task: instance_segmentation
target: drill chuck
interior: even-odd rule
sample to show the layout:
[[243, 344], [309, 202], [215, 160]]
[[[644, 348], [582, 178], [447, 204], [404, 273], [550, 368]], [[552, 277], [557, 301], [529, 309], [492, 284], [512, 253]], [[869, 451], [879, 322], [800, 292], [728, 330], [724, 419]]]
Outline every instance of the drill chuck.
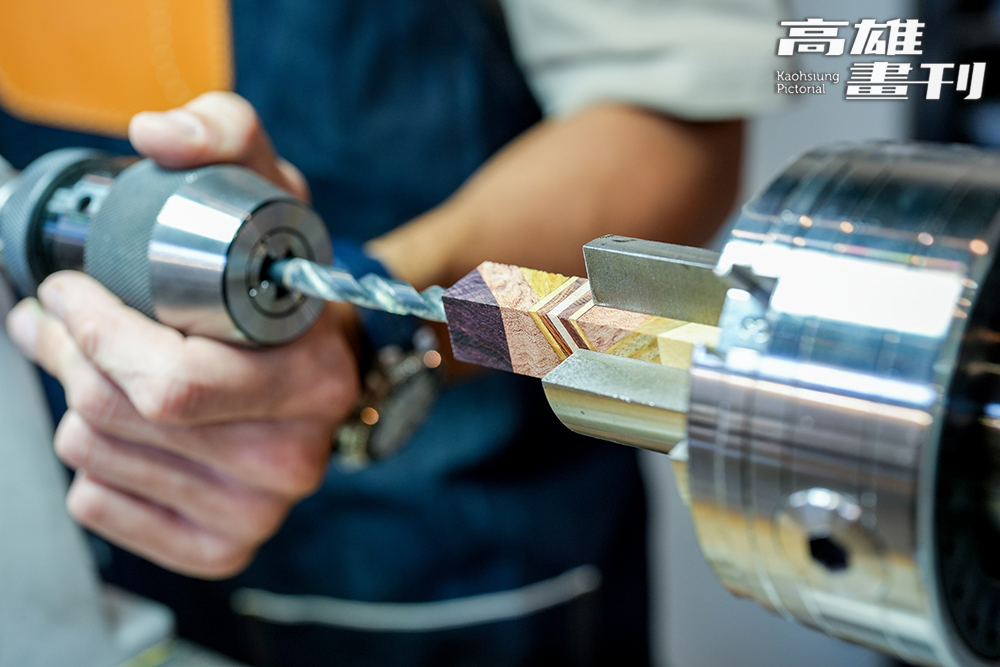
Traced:
[[328, 265], [332, 260], [331, 243], [324, 223], [311, 208], [242, 167], [220, 164], [188, 171], [167, 171], [146, 160], [111, 156], [91, 150], [69, 149], [45, 154], [0, 188], [0, 237], [4, 241], [3, 258], [9, 276], [21, 294], [32, 295], [45, 276], [62, 269], [83, 270], [105, 285], [128, 305], [184, 333], [235, 342], [268, 345], [292, 341], [309, 329], [323, 308], [323, 301], [285, 288], [269, 276], [274, 262], [299, 258]]

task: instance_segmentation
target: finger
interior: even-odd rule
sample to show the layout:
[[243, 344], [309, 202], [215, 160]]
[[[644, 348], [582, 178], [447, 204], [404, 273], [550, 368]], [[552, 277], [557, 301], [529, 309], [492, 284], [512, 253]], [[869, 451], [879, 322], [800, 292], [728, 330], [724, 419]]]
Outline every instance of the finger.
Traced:
[[[154, 446], [211, 467], [255, 487], [292, 498], [308, 494], [319, 484], [325, 471], [330, 451], [329, 434], [333, 427], [329, 419], [310, 422], [260, 420], [192, 427], [156, 424], [141, 416], [122, 391], [84, 357], [60, 321], [42, 310], [34, 299], [28, 299], [19, 304], [8, 319], [14, 340], [48, 372], [65, 386], [68, 406], [96, 430], [113, 437]], [[36, 329], [34, 334], [24, 332], [25, 327]]]
[[293, 164], [280, 156], [277, 160], [277, 167], [284, 179], [275, 183], [301, 200], [308, 203], [312, 201], [311, 190], [307, 180], [303, 173]]
[[152, 422], [141, 415], [122, 391], [84, 357], [60, 321], [42, 310], [34, 299], [28, 299], [18, 305], [8, 321], [15, 342], [24, 337], [22, 319], [28, 318], [29, 327], [37, 330], [30, 343], [23, 340], [18, 344], [32, 349], [25, 351], [65, 386], [68, 405], [96, 430], [106, 435], [158, 447], [223, 472], [249, 485], [290, 498], [299, 498], [312, 492], [322, 480], [328, 463], [331, 431], [339, 418], [336, 414], [316, 420], [258, 420], [196, 426], [163, 425]]
[[[157, 447], [223, 472], [246, 484], [291, 498], [303, 497], [319, 484], [325, 471], [330, 451], [329, 434], [333, 427], [330, 422], [254, 421], [192, 427], [156, 424], [141, 416], [122, 391], [84, 357], [60, 321], [44, 312], [32, 298], [19, 304], [8, 320], [15, 342], [32, 350], [28, 354], [64, 385], [69, 407], [95, 429], [106, 435]], [[34, 334], [25, 334], [23, 321], [36, 330]], [[33, 342], [24, 340], [27, 335]]]
[[70, 412], [62, 419], [55, 438], [55, 449], [60, 459], [71, 468], [82, 470], [105, 485], [171, 510], [209, 531], [245, 544], [260, 544], [275, 532], [290, 504], [289, 500], [254, 489], [206, 466], [161, 450], [104, 436], [92, 430], [76, 412]]
[[22, 353], [28, 356], [29, 351], [34, 349], [39, 331], [41, 308], [37, 300], [33, 298], [25, 298], [8, 311], [5, 320], [5, 325], [8, 335]]
[[[46, 309], [59, 317], [85, 357], [122, 389], [141, 415], [159, 423], [216, 423], [247, 418], [342, 418], [352, 405], [357, 390], [355, 362], [336, 321], [327, 316], [302, 339], [281, 347], [256, 349], [242, 348], [195, 336], [187, 338], [127, 307], [90, 277], [74, 272], [61, 272], [48, 277], [39, 288], [39, 298]], [[41, 355], [29, 353], [35, 359]]]
[[65, 386], [69, 407], [96, 430], [108, 436], [154, 446], [222, 472], [249, 486], [287, 498], [298, 499], [314, 491], [324, 477], [329, 458], [332, 423], [329, 418], [316, 421], [249, 421], [193, 427], [155, 424], [141, 416], [122, 391], [84, 357], [60, 321], [44, 312], [32, 298], [19, 304], [9, 319], [15, 340], [24, 336], [20, 320], [27, 318], [31, 327], [37, 330], [30, 343], [21, 341], [22, 346], [32, 345], [35, 358]]
[[[118, 413], [127, 402], [127, 398], [83, 356], [61, 320], [45, 311], [36, 300], [28, 298], [16, 305], [8, 315], [7, 326], [12, 340], [28, 358], [41, 366], [45, 371], [59, 380], [66, 389], [68, 400], [74, 395], [86, 398], [89, 405], [100, 406], [100, 410], [108, 415]], [[95, 415], [95, 419], [104, 419], [106, 415]]]
[[152, 159], [162, 166], [173, 169], [193, 168], [221, 162], [236, 164], [249, 168], [303, 200], [308, 200], [309, 195], [307, 183], [299, 171], [286, 162], [279, 160], [255, 110], [245, 99], [233, 93], [223, 92], [209, 92], [198, 97], [182, 107], [165, 112], [142, 112], [133, 117], [129, 129], [129, 138], [139, 153]]
[[108, 540], [155, 563], [182, 574], [210, 579], [219, 579], [236, 574], [247, 566], [253, 554], [253, 550], [201, 528], [170, 511], [106, 486], [83, 472], [78, 472], [67, 494], [67, 508], [71, 516], [82, 525]]
[[[87, 429], [101, 436], [150, 446], [213, 469], [243, 485], [286, 499], [298, 499], [313, 492], [323, 480], [329, 461], [331, 428], [323, 424], [303, 422], [240, 422], [232, 424], [192, 427], [156, 425], [138, 415], [125, 399], [110, 407], [75, 401], [69, 392], [70, 411], [64, 421], [73, 413], [86, 425]], [[68, 439], [80, 436], [80, 431], [58, 431], [57, 436]]]

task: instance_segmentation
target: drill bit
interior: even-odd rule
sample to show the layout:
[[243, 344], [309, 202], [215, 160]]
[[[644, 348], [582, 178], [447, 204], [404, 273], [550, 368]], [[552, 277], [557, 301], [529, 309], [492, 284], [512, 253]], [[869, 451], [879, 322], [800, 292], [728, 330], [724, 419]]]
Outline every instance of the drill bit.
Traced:
[[408, 283], [384, 278], [375, 274], [368, 274], [358, 279], [346, 270], [333, 266], [323, 266], [301, 258], [276, 261], [270, 269], [270, 277], [289, 289], [310, 296], [330, 301], [345, 301], [364, 308], [383, 311], [399, 315], [412, 315], [429, 321], [446, 322], [446, 318], [442, 298], [445, 289], [439, 286], [431, 286], [420, 293]]

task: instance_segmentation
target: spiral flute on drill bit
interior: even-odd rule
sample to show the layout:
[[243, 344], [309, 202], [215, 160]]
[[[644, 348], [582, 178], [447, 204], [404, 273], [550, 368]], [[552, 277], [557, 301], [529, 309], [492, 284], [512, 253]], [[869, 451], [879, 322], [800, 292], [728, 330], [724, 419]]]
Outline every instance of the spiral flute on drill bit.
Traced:
[[411, 315], [430, 321], [445, 322], [446, 318], [442, 298], [445, 289], [437, 285], [420, 292], [407, 283], [388, 279], [374, 274], [368, 274], [357, 280], [350, 272], [334, 266], [321, 266], [305, 259], [290, 259], [277, 262], [271, 268], [271, 277], [290, 289], [306, 295], [330, 301], [345, 301], [361, 307], [401, 315]]

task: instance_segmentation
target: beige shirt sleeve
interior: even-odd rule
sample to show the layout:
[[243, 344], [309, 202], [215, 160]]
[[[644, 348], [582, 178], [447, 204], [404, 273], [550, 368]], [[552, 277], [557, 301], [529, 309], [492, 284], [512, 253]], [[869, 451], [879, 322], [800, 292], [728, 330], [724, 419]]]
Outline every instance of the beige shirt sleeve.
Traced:
[[776, 55], [777, 41], [782, 35], [779, 23], [783, 15], [782, 0], [502, 0], [515, 53], [546, 115], [566, 116], [596, 101], [620, 101], [651, 107], [682, 118], [701, 120], [741, 117], [781, 106], [779, 96], [774, 93], [774, 72], [785, 64]]

